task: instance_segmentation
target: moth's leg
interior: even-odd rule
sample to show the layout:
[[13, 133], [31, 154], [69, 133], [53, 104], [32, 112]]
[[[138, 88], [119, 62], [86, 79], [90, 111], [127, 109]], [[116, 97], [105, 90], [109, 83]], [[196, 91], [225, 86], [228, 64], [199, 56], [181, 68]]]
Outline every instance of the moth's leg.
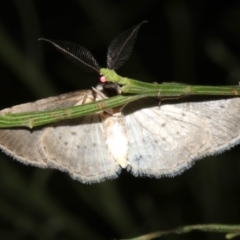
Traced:
[[158, 97], [159, 101], [158, 107], [159, 106], [160, 108], [162, 101], [169, 100], [177, 100], [187, 96], [188, 95], [181, 95], [179, 96], [165, 97]]
[[109, 98], [102, 92], [100, 92], [102, 91], [97, 89], [97, 88], [92, 87], [92, 88], [95, 93], [96, 97], [96, 101], [105, 99]]
[[[109, 98], [104, 94], [104, 93], [97, 89], [93, 87], [92, 88], [96, 95], [95, 100], [96, 101], [97, 101]], [[103, 111], [109, 114], [112, 115], [114, 114], [114, 113], [113, 109], [108, 109], [106, 110]]]
[[74, 106], [81, 105], [88, 103], [94, 102], [95, 100], [94, 94], [90, 95], [91, 94], [86, 94], [88, 95], [85, 95], [81, 101], [77, 102]]

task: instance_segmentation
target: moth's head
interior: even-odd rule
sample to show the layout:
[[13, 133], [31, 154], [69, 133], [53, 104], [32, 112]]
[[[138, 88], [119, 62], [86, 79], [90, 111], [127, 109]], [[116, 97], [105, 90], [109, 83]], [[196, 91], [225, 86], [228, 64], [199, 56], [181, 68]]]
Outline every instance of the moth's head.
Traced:
[[99, 92], [101, 92], [104, 96], [109, 97], [116, 96], [120, 94], [121, 94], [121, 88], [118, 84], [111, 82], [104, 82], [99, 84], [98, 84], [96, 88]]

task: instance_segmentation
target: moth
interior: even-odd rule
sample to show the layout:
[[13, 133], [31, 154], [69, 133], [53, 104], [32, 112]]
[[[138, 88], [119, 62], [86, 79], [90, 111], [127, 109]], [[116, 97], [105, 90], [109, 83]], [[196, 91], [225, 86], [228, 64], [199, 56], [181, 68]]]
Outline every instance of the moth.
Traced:
[[[24, 127], [19, 127], [4, 129], [0, 129], [0, 147], [4, 152], [22, 163], [43, 168], [52, 168], [67, 172], [71, 177], [84, 183], [93, 183], [117, 177], [122, 169], [129, 171], [135, 176], [148, 176], [152, 177], [173, 176], [181, 173], [188, 168], [197, 160], [209, 155], [220, 153], [239, 143], [240, 139], [240, 99], [236, 98], [206, 101], [187, 102], [170, 104], [162, 102], [159, 106], [159, 99], [149, 97], [136, 100], [125, 105], [74, 119], [68, 119], [31, 129]], [[103, 78], [96, 88], [69, 93], [11, 107], [0, 111], [0, 117], [8, 113], [15, 113], [43, 111], [79, 105], [97, 101], [121, 94], [121, 88], [117, 83], [105, 82]], [[140, 24], [122, 33], [112, 41], [108, 49], [107, 58], [107, 65], [109, 69], [117, 69], [123, 65], [129, 57], [139, 29], [143, 23]], [[51, 44], [67, 57], [82, 67], [92, 71], [99, 72], [99, 65], [90, 52], [86, 49], [74, 43], [41, 39]]]

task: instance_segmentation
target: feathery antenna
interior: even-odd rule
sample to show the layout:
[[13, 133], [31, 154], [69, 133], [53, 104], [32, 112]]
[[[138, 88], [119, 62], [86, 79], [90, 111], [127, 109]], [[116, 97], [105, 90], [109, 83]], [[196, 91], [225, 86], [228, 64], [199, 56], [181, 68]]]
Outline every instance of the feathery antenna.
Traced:
[[100, 68], [97, 62], [90, 52], [85, 48], [75, 43], [64, 41], [58, 40], [54, 41], [43, 38], [38, 39], [38, 40], [47, 42], [51, 44], [58, 50], [67, 58], [82, 68], [89, 72], [93, 72], [94, 71], [98, 73], [99, 73]]
[[146, 23], [148, 21], [144, 21], [139, 24], [140, 25], [134, 26], [134, 27], [123, 32], [114, 39], [109, 46], [107, 56], [107, 67], [110, 69], [117, 69], [121, 67], [128, 59], [132, 51], [133, 46], [135, 42], [138, 32], [142, 24]]

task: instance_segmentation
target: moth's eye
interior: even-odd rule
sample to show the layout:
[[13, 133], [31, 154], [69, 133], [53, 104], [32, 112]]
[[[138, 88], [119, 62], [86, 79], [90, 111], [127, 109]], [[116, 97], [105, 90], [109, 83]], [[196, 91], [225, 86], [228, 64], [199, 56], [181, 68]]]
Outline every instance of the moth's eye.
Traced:
[[100, 77], [100, 82], [104, 83], [105, 81], [106, 83], [106, 78], [103, 76]]

